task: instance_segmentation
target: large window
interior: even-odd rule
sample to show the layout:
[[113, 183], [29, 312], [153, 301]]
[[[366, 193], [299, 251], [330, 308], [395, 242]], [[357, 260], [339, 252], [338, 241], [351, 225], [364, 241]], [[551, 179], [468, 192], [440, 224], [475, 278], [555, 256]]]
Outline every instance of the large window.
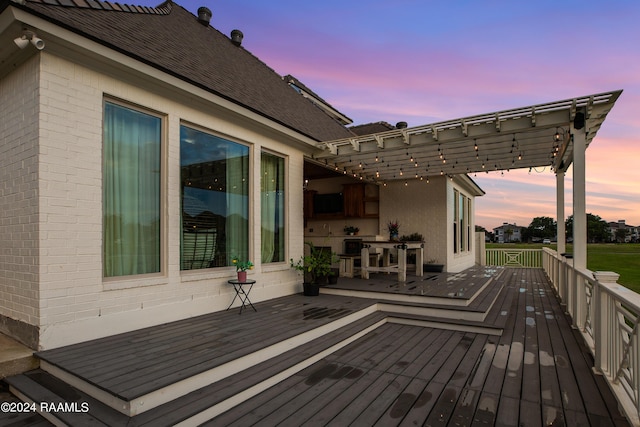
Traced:
[[209, 268], [232, 265], [232, 257], [237, 256], [245, 261], [248, 257], [248, 181], [249, 151], [248, 147], [186, 126], [181, 126], [180, 138], [182, 217], [181, 250], [181, 269], [186, 270]]
[[285, 174], [284, 167], [284, 158], [263, 151], [261, 158], [261, 239], [262, 243], [261, 254], [261, 259], [262, 263], [281, 262], [285, 260], [285, 238], [284, 225], [285, 219], [284, 212], [285, 208], [284, 191]]
[[161, 271], [161, 139], [162, 119], [158, 117], [105, 101], [104, 122], [103, 185], [103, 275], [109, 277], [154, 273]]
[[454, 220], [453, 229], [454, 253], [470, 251], [471, 249], [471, 233], [470, 229], [471, 207], [471, 199], [462, 194], [458, 190], [454, 190]]

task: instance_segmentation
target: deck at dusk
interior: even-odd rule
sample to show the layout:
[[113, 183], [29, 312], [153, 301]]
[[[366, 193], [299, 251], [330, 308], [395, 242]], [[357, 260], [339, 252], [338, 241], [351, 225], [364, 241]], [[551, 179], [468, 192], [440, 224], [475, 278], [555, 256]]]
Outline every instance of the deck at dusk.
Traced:
[[[81, 419], [70, 414], [62, 421], [75, 426], [90, 420], [110, 425], [221, 425], [497, 425], [520, 426], [561, 425], [628, 425], [603, 378], [592, 373], [592, 359], [577, 332], [570, 325], [542, 269], [510, 269], [487, 267], [456, 274], [426, 274], [422, 279], [411, 275], [405, 284], [398, 284], [388, 275], [374, 275], [370, 280], [341, 279], [338, 286], [323, 288], [319, 297], [296, 295], [255, 304], [258, 311], [246, 310], [240, 315], [238, 308], [40, 353], [43, 368], [85, 391], [74, 390], [41, 369], [8, 381], [25, 396], [35, 401], [53, 390], [63, 400], [90, 401], [91, 411]], [[415, 296], [416, 300], [393, 300], [397, 294]], [[353, 296], [366, 290], [367, 299]], [[348, 295], [328, 295], [346, 291]], [[377, 292], [381, 298], [369, 297]]]

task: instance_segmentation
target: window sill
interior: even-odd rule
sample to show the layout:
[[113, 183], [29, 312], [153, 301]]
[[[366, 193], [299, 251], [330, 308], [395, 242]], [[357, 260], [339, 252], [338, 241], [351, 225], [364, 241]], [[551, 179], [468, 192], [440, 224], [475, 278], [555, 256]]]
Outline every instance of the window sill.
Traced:
[[103, 279], [103, 291], [113, 291], [118, 290], [139, 288], [153, 286], [165, 285], [169, 282], [165, 276], [151, 275], [144, 275], [140, 276], [126, 276], [122, 278], [113, 278]]

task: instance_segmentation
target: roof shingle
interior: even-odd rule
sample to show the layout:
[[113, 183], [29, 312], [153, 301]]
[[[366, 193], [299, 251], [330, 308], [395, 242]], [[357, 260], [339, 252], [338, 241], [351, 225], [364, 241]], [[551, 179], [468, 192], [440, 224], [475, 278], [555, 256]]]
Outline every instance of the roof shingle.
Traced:
[[353, 135], [348, 129], [327, 115], [290, 88], [281, 76], [245, 49], [234, 45], [229, 38], [210, 26], [202, 25], [193, 14], [169, 0], [154, 8], [145, 8], [92, 0], [54, 0], [29, 0], [23, 5], [14, 4], [43, 18], [202, 88], [319, 141], [343, 138]]

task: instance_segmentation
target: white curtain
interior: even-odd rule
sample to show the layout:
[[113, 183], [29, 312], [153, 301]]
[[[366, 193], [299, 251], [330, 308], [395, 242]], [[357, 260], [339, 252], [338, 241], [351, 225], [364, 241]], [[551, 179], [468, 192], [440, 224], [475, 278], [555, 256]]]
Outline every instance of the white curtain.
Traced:
[[284, 159], [280, 157], [267, 153], [262, 153], [261, 160], [261, 239], [262, 243], [261, 254], [261, 259], [262, 263], [284, 261]]
[[227, 265], [232, 265], [232, 257], [237, 256], [242, 260], [248, 260], [248, 148], [239, 144], [229, 143], [227, 147], [226, 168], [226, 201], [227, 205], [226, 230], [226, 245]]
[[161, 119], [156, 117], [114, 104], [105, 102], [103, 172], [103, 272], [106, 277], [151, 273], [160, 271], [160, 213]]

